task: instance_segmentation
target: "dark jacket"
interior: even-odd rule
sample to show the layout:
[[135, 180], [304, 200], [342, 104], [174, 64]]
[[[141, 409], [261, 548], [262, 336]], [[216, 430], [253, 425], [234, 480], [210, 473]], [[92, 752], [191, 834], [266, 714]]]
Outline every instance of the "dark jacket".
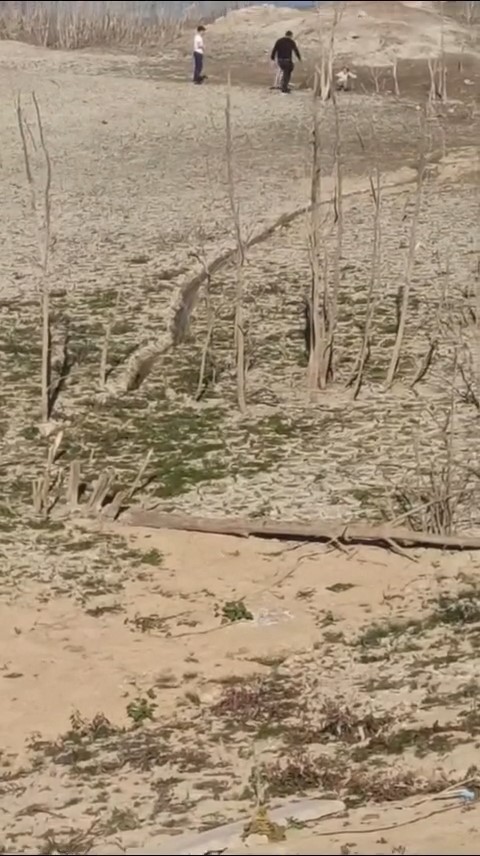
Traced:
[[272, 61], [280, 61], [284, 60], [291, 61], [293, 53], [301, 62], [301, 56], [297, 46], [294, 40], [287, 36], [285, 36], [277, 40], [272, 51], [271, 58]]

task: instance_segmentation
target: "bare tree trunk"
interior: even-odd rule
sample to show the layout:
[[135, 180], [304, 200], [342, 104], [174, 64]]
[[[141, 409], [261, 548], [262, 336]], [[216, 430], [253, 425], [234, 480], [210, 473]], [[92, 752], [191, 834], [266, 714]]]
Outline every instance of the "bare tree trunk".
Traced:
[[473, 23], [477, 15], [479, 3], [474, 0], [467, 0], [464, 3], [464, 15], [466, 21], [469, 25]]
[[236, 277], [235, 300], [234, 339], [236, 371], [237, 402], [241, 413], [245, 413], [246, 409], [245, 325], [244, 316], [244, 270], [246, 259], [246, 246], [242, 235], [241, 222], [238, 202], [236, 198], [235, 186], [232, 127], [231, 116], [231, 88], [229, 76], [225, 111], [226, 131], [226, 153], [228, 190], [230, 206], [233, 222], [237, 247], [235, 261]]
[[327, 101], [330, 97], [333, 86], [332, 82], [333, 74], [333, 65], [330, 51], [328, 51], [326, 56], [322, 51], [320, 74], [313, 91], [319, 93], [322, 101]]
[[372, 67], [370, 70], [372, 79], [374, 84], [375, 91], [376, 95], [380, 93], [380, 81], [382, 69], [378, 67]]
[[204, 255], [198, 255], [197, 257], [201, 263], [205, 272], [205, 301], [207, 321], [207, 328], [204, 345], [202, 350], [202, 354], [197, 387], [195, 395], [195, 400], [200, 400], [204, 390], [206, 366], [214, 329], [215, 319], [215, 315], [213, 310], [210, 291], [211, 283], [211, 277], [207, 262]]
[[[333, 284], [330, 303], [327, 309], [328, 337], [326, 358], [324, 362], [325, 370], [324, 385], [326, 386], [329, 378], [335, 376], [335, 339], [337, 330], [338, 314], [338, 300], [340, 288], [340, 272], [343, 247], [344, 214], [343, 205], [343, 158], [341, 132], [340, 118], [336, 93], [332, 89], [332, 101], [335, 119], [335, 149], [334, 153], [335, 163], [335, 196], [334, 200], [336, 228], [336, 240], [334, 261]], [[325, 277], [329, 276], [325, 265]]]
[[439, 70], [440, 76], [440, 95], [442, 102], [446, 102], [447, 98], [447, 69], [445, 49], [445, 33], [444, 0], [440, 3], [441, 17], [440, 51], [440, 66]]
[[394, 92], [397, 97], [400, 97], [400, 90], [398, 81], [397, 70], [397, 59], [395, 58], [392, 65], [392, 74], [394, 85]]
[[16, 108], [18, 125], [23, 153], [26, 176], [30, 191], [30, 199], [32, 212], [35, 218], [41, 276], [42, 357], [41, 362], [41, 420], [45, 423], [49, 420], [51, 412], [51, 341], [50, 318], [50, 288], [48, 276], [49, 257], [51, 242], [50, 215], [51, 207], [50, 196], [52, 173], [50, 157], [45, 140], [40, 108], [35, 93], [32, 91], [32, 99], [35, 110], [38, 134], [45, 165], [45, 181], [40, 200], [38, 200], [36, 184], [32, 171], [25, 130], [26, 126], [20, 96], [18, 94]]
[[437, 60], [428, 59], [428, 67], [430, 79], [430, 83], [429, 96], [428, 100], [431, 105], [436, 101], [437, 97]]
[[[337, 27], [345, 8], [344, 2], [334, 4], [333, 13], [334, 11], [333, 20], [330, 32], [330, 37], [326, 53], [322, 46], [322, 52], [320, 70], [320, 74], [316, 76], [316, 82], [314, 88], [314, 93], [319, 94], [322, 101], [327, 101], [331, 96], [333, 89], [333, 67], [335, 47], [335, 36]], [[323, 29], [320, 28], [320, 35]]]
[[200, 517], [193, 517], [183, 514], [171, 514], [141, 509], [133, 509], [125, 515], [124, 521], [130, 526], [134, 526], [182, 531], [227, 534], [243, 538], [251, 536], [297, 540], [337, 542], [344, 544], [365, 543], [386, 545], [392, 549], [396, 544], [408, 547], [418, 545], [464, 550], [480, 550], [480, 538], [461, 533], [449, 536], [430, 532], [421, 532], [410, 529], [393, 526], [389, 523], [370, 526], [364, 523], [345, 525], [345, 521], [309, 521], [305, 522], [248, 518], [230, 518], [212, 519]]
[[400, 357], [405, 333], [408, 311], [412, 277], [417, 246], [417, 229], [422, 199], [423, 185], [426, 162], [425, 153], [423, 149], [424, 141], [423, 141], [417, 173], [417, 178], [414, 209], [411, 223], [408, 252], [398, 328], [386, 379], [386, 388], [390, 387], [394, 380]]
[[[313, 100], [312, 159], [312, 173], [311, 180], [309, 241], [311, 276], [311, 291], [307, 302], [309, 343], [308, 387], [311, 392], [319, 388], [325, 390], [332, 375], [334, 363], [334, 348], [337, 319], [338, 294], [340, 279], [340, 264], [343, 236], [343, 199], [341, 149], [341, 136], [338, 106], [332, 83], [335, 40], [336, 29], [343, 10], [343, 3], [339, 8], [335, 7], [327, 56], [322, 56], [322, 67], [320, 71], [316, 70]], [[335, 118], [335, 171], [336, 175], [334, 207], [337, 230], [333, 288], [331, 294], [329, 288], [328, 261], [321, 220], [321, 122], [317, 94], [319, 87], [323, 97], [326, 91], [328, 85], [328, 95], [332, 96]], [[321, 251], [323, 250], [323, 284], [320, 263]]]
[[477, 398], [480, 402], [480, 259], [477, 263], [477, 268], [475, 284], [476, 317], [475, 320], [473, 350], [473, 379]]
[[[320, 315], [321, 280], [319, 256], [320, 249], [319, 245], [321, 225], [320, 220], [321, 188], [320, 118], [317, 100], [314, 93], [313, 110], [312, 170], [311, 178], [309, 248], [311, 272], [311, 290], [308, 302], [309, 310], [309, 347], [308, 386], [311, 391], [318, 389], [319, 385], [321, 356], [325, 337], [325, 331], [323, 319]], [[318, 84], [318, 72], [316, 76]]]
[[375, 310], [377, 304], [381, 265], [381, 179], [380, 172], [377, 166], [376, 173], [376, 182], [370, 177], [371, 192], [375, 208], [374, 215], [374, 236], [372, 254], [370, 282], [367, 297], [367, 306], [362, 341], [353, 383], [353, 398], [356, 399], [362, 387], [364, 371], [370, 349], [371, 331]]
[[99, 384], [101, 390], [105, 390], [107, 377], [108, 359], [108, 354], [112, 330], [116, 322], [122, 293], [122, 288], [120, 287], [117, 292], [115, 303], [113, 310], [106, 321], [104, 328], [104, 335], [101, 353], [99, 373]]
[[450, 394], [450, 405], [444, 432], [445, 436], [446, 460], [444, 476], [441, 481], [442, 495], [443, 502], [441, 507], [445, 518], [442, 522], [442, 530], [447, 534], [452, 534], [453, 520], [453, 513], [451, 499], [455, 466], [455, 452], [456, 406], [456, 383], [457, 377], [458, 355], [457, 347], [455, 347]]

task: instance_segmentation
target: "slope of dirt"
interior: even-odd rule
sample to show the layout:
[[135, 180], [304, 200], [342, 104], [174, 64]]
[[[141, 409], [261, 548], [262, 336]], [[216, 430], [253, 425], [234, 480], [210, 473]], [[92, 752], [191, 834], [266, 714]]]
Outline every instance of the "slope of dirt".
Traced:
[[[427, 97], [429, 83], [428, 60], [438, 58], [443, 51], [447, 67], [450, 96], [472, 98], [471, 84], [463, 81], [478, 82], [480, 56], [478, 23], [469, 24], [440, 14], [436, 4], [414, 4], [403, 2], [369, 2], [340, 3], [343, 10], [335, 27], [334, 46], [334, 70], [347, 63], [358, 73], [357, 89], [370, 92], [378, 85], [382, 91], [393, 91], [391, 68], [395, 62], [402, 94]], [[314, 73], [330, 43], [334, 18], [334, 4], [322, 3], [317, 9], [301, 10], [274, 7], [268, 4], [244, 8], [230, 13], [208, 26], [206, 37], [206, 54], [209, 78], [223, 83], [230, 72], [233, 83], [260, 83], [267, 87], [272, 81], [271, 50], [277, 38], [289, 28], [293, 31], [302, 53], [302, 63], [297, 63], [294, 78], [296, 85], [302, 87], [311, 85]], [[191, 62], [191, 33], [184, 32], [146, 67], [153, 71], [159, 64], [163, 74], [174, 79], [183, 78]]]
[[[361, 2], [345, 2], [335, 33], [335, 47], [338, 58], [346, 57], [354, 65], [388, 66], [395, 59], [421, 59], [438, 56], [442, 39], [445, 52], [453, 54], [471, 53], [480, 58], [478, 43], [470, 26], [442, 16], [433, 4], [424, 4], [420, 7], [397, 0], [393, 2]], [[292, 30], [307, 55], [313, 51], [317, 51], [317, 59], [328, 39], [334, 12], [334, 4], [321, 4], [314, 10], [278, 9], [268, 4], [234, 11], [219, 19], [208, 29], [213, 52], [222, 45], [222, 53], [230, 51], [238, 57], [244, 51], [249, 55], [254, 52], [269, 52], [276, 38], [288, 29]]]

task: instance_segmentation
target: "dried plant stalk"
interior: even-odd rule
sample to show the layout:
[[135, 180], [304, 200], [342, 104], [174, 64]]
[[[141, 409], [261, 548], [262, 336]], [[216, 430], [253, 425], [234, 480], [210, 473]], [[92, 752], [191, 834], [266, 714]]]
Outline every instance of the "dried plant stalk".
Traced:
[[207, 322], [207, 328], [202, 353], [197, 387], [195, 395], [195, 400], [200, 400], [204, 391], [205, 383], [205, 377], [208, 355], [210, 350], [215, 323], [215, 316], [212, 305], [211, 296], [211, 273], [204, 255], [198, 255], [197, 257], [201, 263], [205, 273], [204, 291]]
[[147, 453], [140, 466], [137, 474], [135, 479], [126, 494], [125, 498], [130, 499], [133, 497], [140, 486], [144, 475], [153, 454], [153, 450], [151, 448]]
[[375, 171], [375, 183], [371, 175], [370, 182], [371, 193], [374, 205], [374, 235], [373, 240], [370, 281], [367, 296], [367, 306], [361, 346], [353, 381], [353, 398], [356, 399], [360, 391], [363, 382], [364, 372], [370, 351], [371, 341], [371, 331], [379, 294], [381, 263], [381, 175], [378, 166]]
[[45, 165], [45, 181], [41, 196], [38, 200], [36, 182], [33, 174], [25, 130], [27, 126], [19, 93], [16, 105], [17, 120], [23, 154], [26, 177], [30, 192], [30, 200], [32, 212], [35, 219], [41, 277], [42, 355], [41, 360], [41, 421], [47, 423], [51, 414], [51, 341], [50, 318], [50, 290], [48, 274], [49, 256], [51, 245], [51, 202], [50, 197], [52, 174], [51, 162], [45, 139], [40, 108], [34, 91], [32, 93], [32, 100], [34, 107], [40, 145]]
[[386, 388], [390, 387], [394, 380], [400, 358], [406, 328], [413, 271], [417, 246], [417, 235], [419, 215], [422, 201], [424, 177], [426, 165], [426, 160], [424, 148], [423, 142], [417, 171], [415, 201], [410, 230], [409, 243], [406, 267], [399, 319], [394, 346], [386, 378]]
[[54, 464], [63, 439], [63, 431], [55, 435], [49, 444], [47, 452], [47, 456], [43, 474], [32, 481], [32, 496], [34, 511], [38, 514], [42, 514], [45, 519], [47, 519], [51, 509], [55, 503], [50, 501], [50, 492], [52, 485], [52, 468]]
[[[313, 91], [316, 96], [320, 95], [321, 101], [325, 101], [329, 100], [333, 91], [333, 67], [335, 51], [335, 36], [337, 27], [341, 19], [345, 7], [345, 3], [341, 2], [334, 4], [333, 11], [333, 18], [328, 45], [326, 51], [322, 46], [322, 51], [320, 68], [316, 77]], [[319, 28], [320, 37], [323, 28], [320, 23]]]
[[102, 344], [99, 373], [99, 381], [100, 389], [104, 390], [106, 386], [108, 363], [108, 354], [112, 330], [117, 320], [123, 290], [121, 286], [117, 291], [115, 303], [113, 309], [109, 315], [104, 326], [104, 335]]
[[321, 226], [320, 216], [321, 192], [321, 157], [320, 134], [320, 118], [317, 100], [314, 93], [313, 109], [312, 171], [311, 176], [310, 206], [309, 243], [309, 252], [311, 272], [311, 288], [308, 302], [309, 342], [308, 386], [311, 391], [317, 390], [319, 386], [321, 357], [323, 344], [325, 340], [325, 330], [323, 314], [320, 313], [321, 285], [321, 278], [319, 257], [320, 249], [319, 245]]
[[92, 493], [87, 503], [87, 510], [90, 512], [100, 512], [107, 497], [113, 486], [114, 476], [111, 471], [105, 471], [99, 475], [93, 486]]
[[69, 477], [67, 487], [67, 503], [71, 509], [78, 508], [80, 487], [81, 475], [80, 462], [77, 460], [73, 460], [70, 466]]
[[397, 66], [397, 59], [395, 58], [392, 64], [392, 74], [394, 86], [394, 92], [397, 97], [400, 97], [400, 89], [398, 81]]
[[334, 202], [336, 229], [336, 234], [332, 291], [330, 303], [328, 309], [328, 351], [325, 361], [325, 376], [323, 380], [325, 385], [330, 377], [335, 377], [334, 365], [335, 361], [335, 340], [338, 318], [338, 301], [340, 289], [341, 270], [341, 262], [343, 250], [344, 222], [343, 189], [343, 163], [342, 140], [340, 117], [335, 89], [332, 89], [332, 101], [334, 112], [335, 138], [334, 151], [335, 193]]
[[235, 305], [234, 338], [237, 402], [241, 413], [246, 413], [246, 380], [245, 347], [244, 296], [244, 271], [246, 260], [246, 245], [243, 239], [238, 201], [237, 202], [235, 187], [231, 97], [231, 84], [229, 75], [225, 112], [226, 134], [226, 151], [228, 194], [236, 241], [235, 268]]

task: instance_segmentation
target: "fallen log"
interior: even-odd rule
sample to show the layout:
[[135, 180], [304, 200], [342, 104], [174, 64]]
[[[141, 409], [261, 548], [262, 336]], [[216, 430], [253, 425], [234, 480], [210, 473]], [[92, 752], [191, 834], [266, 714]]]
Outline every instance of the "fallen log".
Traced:
[[242, 518], [208, 518], [158, 512], [132, 508], [121, 516], [122, 522], [132, 526], [246, 537], [250, 536], [286, 540], [329, 542], [338, 542], [342, 544], [368, 544], [380, 546], [427, 547], [455, 550], [480, 550], [480, 537], [459, 534], [453, 535], [444, 535], [395, 527], [387, 524], [372, 526], [361, 524], [346, 524], [336, 521], [311, 521], [307, 522]]

